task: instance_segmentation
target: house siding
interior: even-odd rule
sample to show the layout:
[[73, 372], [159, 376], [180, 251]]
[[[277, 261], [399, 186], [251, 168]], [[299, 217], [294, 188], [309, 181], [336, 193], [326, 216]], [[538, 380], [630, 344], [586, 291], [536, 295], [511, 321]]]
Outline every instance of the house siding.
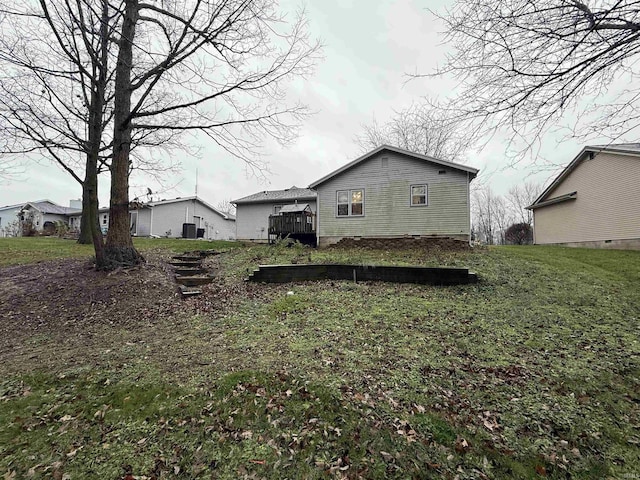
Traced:
[[151, 213], [148, 219], [144, 217], [146, 224], [142, 227], [154, 235], [165, 236], [170, 229], [170, 237], [182, 237], [182, 223], [195, 223], [197, 228], [205, 228], [205, 239], [212, 239], [227, 240], [235, 238], [235, 222], [231, 220], [226, 220], [216, 212], [200, 202], [195, 200], [186, 200], [182, 201], [152, 206], [153, 218], [151, 223]]
[[[470, 225], [468, 194], [469, 184], [468, 173], [391, 152], [382, 152], [340, 174], [317, 187], [320, 219], [318, 232], [319, 244], [333, 243], [344, 237], [448, 236], [469, 239]], [[364, 189], [364, 217], [337, 217], [336, 206], [336, 192], [340, 190]], [[428, 184], [427, 206], [410, 206], [410, 186]], [[387, 158], [386, 167], [382, 167], [382, 158]], [[440, 175], [439, 171], [447, 172]]]
[[150, 208], [142, 208], [137, 210], [133, 210], [129, 213], [137, 212], [138, 217], [137, 222], [137, 229], [133, 233], [137, 236], [146, 237], [151, 235], [151, 230], [152, 222], [151, 224], [152, 214]]
[[[257, 241], [262, 241], [266, 242], [268, 239], [268, 219], [270, 215], [274, 214], [274, 207], [295, 203], [287, 200], [270, 203], [261, 203], [239, 204], [236, 207], [236, 238], [240, 240]], [[309, 205], [314, 214], [316, 211], [316, 200], [301, 200], [297, 203]]]
[[593, 159], [585, 159], [555, 188], [546, 195], [546, 200], [577, 191], [577, 199], [534, 209], [534, 240], [536, 244], [580, 244], [590, 242], [601, 242], [628, 239], [640, 239], [640, 183], [640, 159], [632, 156], [604, 152], [595, 155]]
[[18, 215], [23, 205], [18, 206], [12, 206], [0, 208], [0, 237], [4, 237], [7, 232], [6, 230], [9, 224], [13, 222], [18, 221]]

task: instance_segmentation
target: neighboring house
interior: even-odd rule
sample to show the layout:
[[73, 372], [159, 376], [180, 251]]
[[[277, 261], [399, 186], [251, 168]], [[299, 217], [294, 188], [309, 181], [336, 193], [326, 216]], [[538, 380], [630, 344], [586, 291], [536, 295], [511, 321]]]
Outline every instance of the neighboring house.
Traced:
[[317, 241], [320, 246], [332, 244], [345, 238], [450, 237], [466, 241], [470, 241], [470, 182], [478, 175], [478, 169], [411, 152], [391, 146], [383, 145], [347, 164], [310, 185], [309, 188], [317, 191]]
[[[138, 208], [130, 209], [130, 224], [131, 234], [135, 236], [154, 236], [178, 238], [183, 236], [183, 224], [194, 224], [196, 229], [201, 229], [202, 238], [211, 239], [231, 240], [235, 238], [235, 217], [230, 214], [221, 212], [198, 197], [187, 197], [156, 201], [140, 204]], [[99, 209], [98, 216], [100, 225], [104, 233], [108, 230], [109, 220], [109, 208]], [[75, 221], [79, 221], [79, 214]]]
[[68, 225], [70, 216], [81, 212], [77, 207], [64, 207], [48, 200], [34, 202], [28, 202], [21, 207], [19, 215], [21, 221], [31, 220], [33, 227], [37, 232], [46, 231], [53, 233], [56, 222], [62, 222]]
[[279, 213], [283, 206], [295, 204], [308, 204], [311, 212], [316, 213], [316, 192], [309, 189], [294, 186], [284, 190], [264, 191], [232, 201], [236, 206], [236, 238], [240, 240], [261, 241], [267, 242], [268, 238], [269, 216]]
[[19, 222], [19, 214], [24, 204], [18, 204], [14, 205], [9, 205], [0, 207], [0, 237], [11, 236], [15, 236], [20, 232], [19, 228], [16, 228], [17, 224], [16, 222]]
[[599, 146], [588, 146], [583, 149], [528, 208], [534, 212], [534, 244], [561, 244], [573, 246], [640, 249], [640, 143]]
[[22, 234], [22, 223], [30, 220], [35, 231], [40, 233], [46, 229], [54, 230], [56, 222], [60, 221], [71, 226], [68, 219], [75, 214], [80, 214], [81, 208], [81, 201], [77, 200], [71, 200], [69, 207], [61, 206], [47, 199], [0, 207], [0, 236], [13, 236]]

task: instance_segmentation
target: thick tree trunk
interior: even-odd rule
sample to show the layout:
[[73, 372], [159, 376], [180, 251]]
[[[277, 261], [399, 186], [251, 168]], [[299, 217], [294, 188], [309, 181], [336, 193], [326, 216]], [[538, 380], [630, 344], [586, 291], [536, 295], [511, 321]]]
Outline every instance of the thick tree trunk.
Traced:
[[129, 190], [130, 153], [132, 130], [130, 115], [131, 111], [131, 90], [132, 49], [138, 15], [138, 0], [125, 0], [125, 13], [123, 22], [116, 68], [114, 99], [114, 149], [111, 168], [110, 219], [105, 251], [106, 268], [135, 265], [141, 263], [143, 259], [133, 246], [130, 230], [128, 188]]

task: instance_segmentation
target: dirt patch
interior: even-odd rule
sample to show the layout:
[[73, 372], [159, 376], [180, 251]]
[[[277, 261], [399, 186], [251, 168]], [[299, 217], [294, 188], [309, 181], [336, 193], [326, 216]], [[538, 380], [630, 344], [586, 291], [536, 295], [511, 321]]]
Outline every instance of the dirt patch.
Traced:
[[[195, 359], [185, 357], [180, 339], [182, 333], [192, 331], [192, 321], [195, 315], [205, 315], [212, 320], [227, 312], [243, 299], [261, 296], [266, 289], [240, 281], [228, 283], [222, 278], [218, 278], [211, 284], [203, 287], [203, 295], [196, 298], [183, 299], [174, 278], [173, 270], [169, 264], [172, 254], [146, 251], [146, 263], [138, 267], [107, 273], [94, 270], [87, 260], [67, 259], [0, 268], [0, 363], [5, 373], [30, 371], [39, 368], [60, 369], [83, 365], [96, 365], [107, 361], [122, 364], [138, 357], [163, 358], [170, 354], [180, 359], [182, 368]], [[220, 257], [209, 257], [204, 261], [208, 269], [215, 270], [218, 266]], [[177, 365], [163, 361], [172, 370]]]
[[394, 250], [409, 249], [432, 250], [459, 251], [467, 251], [471, 250], [469, 243], [451, 238], [433, 238], [425, 237], [415, 238], [411, 237], [409, 238], [391, 238], [387, 239], [369, 238], [356, 239], [350, 238], [344, 238], [329, 248], [360, 248], [382, 250]]

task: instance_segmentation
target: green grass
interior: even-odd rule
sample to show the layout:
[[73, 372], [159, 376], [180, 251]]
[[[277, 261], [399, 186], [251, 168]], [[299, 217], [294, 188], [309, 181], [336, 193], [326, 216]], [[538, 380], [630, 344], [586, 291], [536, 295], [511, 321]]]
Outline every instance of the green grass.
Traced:
[[[16, 237], [12, 238], [0, 238], [0, 267], [32, 263], [65, 258], [90, 258], [94, 253], [92, 245], [80, 245], [72, 240], [67, 240], [55, 237]], [[236, 242], [220, 241], [200, 241], [177, 239], [134, 238], [134, 245], [142, 252], [152, 249], [161, 249], [170, 250], [177, 253], [198, 249], [225, 249], [237, 246]]]
[[[221, 278], [218, 293], [235, 291], [227, 310], [203, 309], [177, 317], [156, 319], [153, 326], [115, 332], [107, 326], [96, 326], [89, 347], [73, 339], [40, 342], [40, 348], [49, 348], [59, 363], [34, 372], [6, 375], [0, 390], [0, 443], [0, 474], [47, 479], [56, 470], [77, 478], [120, 478], [129, 464], [135, 477], [188, 478], [327, 478], [627, 478], [640, 472], [640, 294], [640, 253], [548, 247], [501, 247], [465, 253], [408, 251], [334, 250], [254, 246], [231, 251], [219, 258]], [[479, 284], [444, 288], [380, 283], [325, 282], [278, 285], [245, 285], [241, 279], [258, 264], [331, 261], [368, 264], [466, 265], [479, 274]], [[65, 364], [71, 354], [76, 359], [73, 371]], [[83, 363], [83, 348], [92, 350]]]

